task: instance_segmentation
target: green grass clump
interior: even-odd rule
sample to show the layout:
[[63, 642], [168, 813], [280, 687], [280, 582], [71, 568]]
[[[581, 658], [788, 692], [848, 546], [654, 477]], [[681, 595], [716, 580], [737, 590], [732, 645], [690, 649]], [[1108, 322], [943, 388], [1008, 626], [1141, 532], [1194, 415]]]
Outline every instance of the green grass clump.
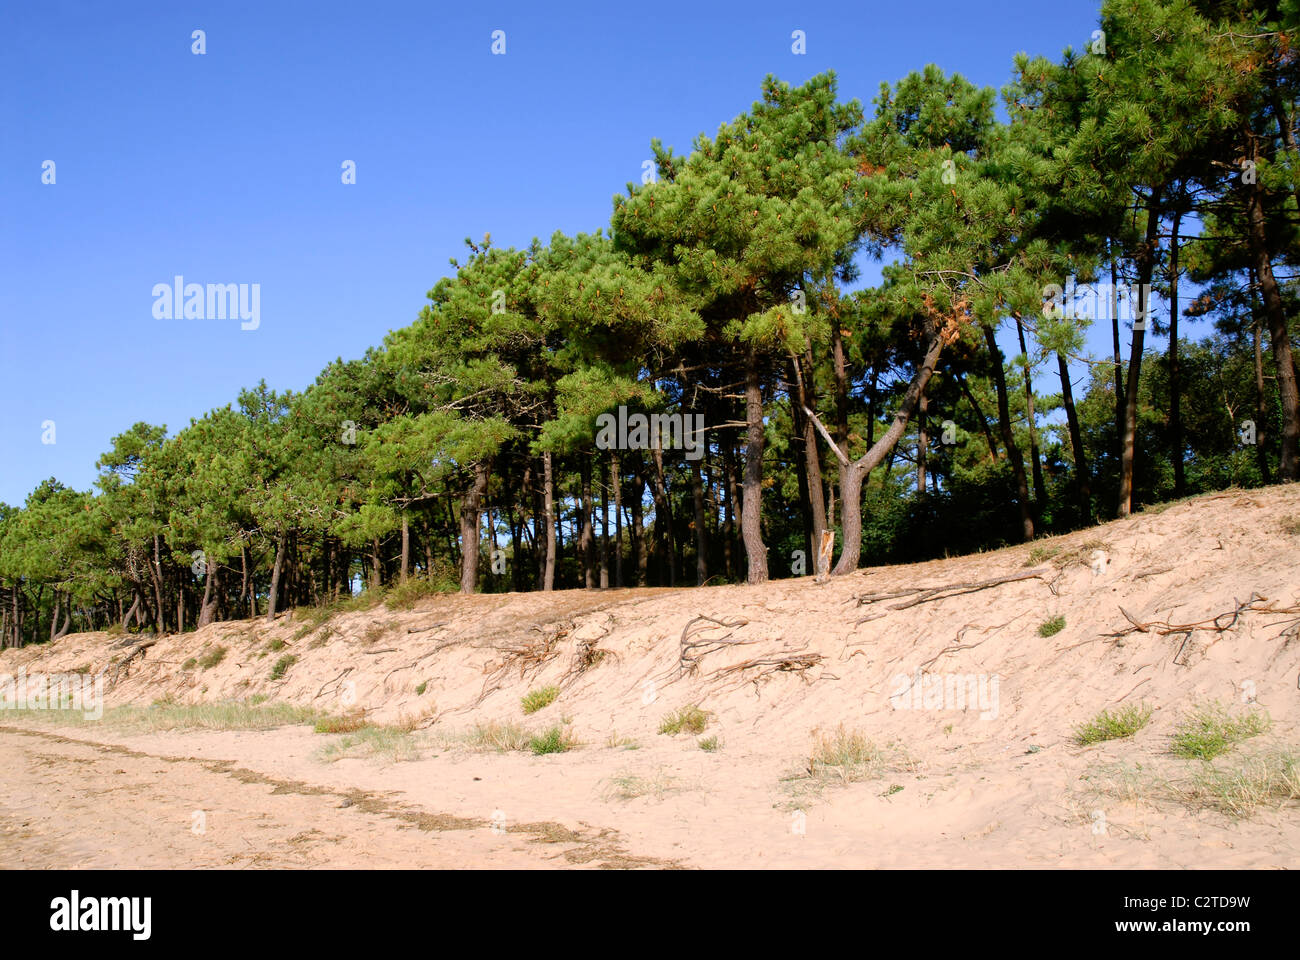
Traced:
[[1050, 637], [1060, 632], [1066, 626], [1066, 621], [1064, 615], [1058, 615], [1042, 623], [1038, 628], [1037, 633], [1042, 637]]
[[423, 681], [415, 687], [415, 693], [418, 695], [423, 695], [427, 689], [428, 683], [427, 681]]
[[272, 669], [269, 679], [273, 682], [283, 678], [288, 669], [298, 661], [298, 656], [291, 654], [286, 654], [277, 660]]
[[695, 705], [687, 705], [674, 712], [665, 715], [659, 728], [659, 734], [675, 735], [684, 732], [696, 735], [704, 732], [708, 725], [711, 714]]
[[1091, 720], [1076, 726], [1074, 733], [1077, 742], [1085, 746], [1104, 741], [1131, 737], [1148, 723], [1152, 714], [1151, 707], [1130, 705], [1113, 712], [1104, 710]]
[[529, 750], [535, 755], [542, 755], [566, 752], [576, 746], [576, 742], [561, 726], [556, 725], [541, 733], [530, 737], [527, 744]]
[[193, 669], [197, 664], [197, 659], [194, 657], [189, 657], [182, 663], [182, 671], [188, 671]]
[[1178, 725], [1171, 743], [1171, 752], [1176, 756], [1188, 759], [1210, 760], [1228, 751], [1236, 744], [1265, 732], [1271, 724], [1267, 715], [1253, 709], [1235, 717], [1231, 716], [1221, 704], [1215, 702], [1196, 709]]
[[223, 646], [217, 646], [202, 656], [198, 658], [198, 665], [205, 670], [216, 666], [223, 661], [227, 653], [227, 648]]
[[700, 749], [706, 752], [716, 752], [720, 747], [719, 737], [716, 734], [705, 738], [701, 738], [698, 742]]
[[411, 610], [422, 598], [455, 592], [459, 587], [458, 581], [450, 567], [435, 567], [434, 577], [410, 577], [405, 582], [393, 586], [388, 589], [384, 598], [385, 606], [391, 610]]
[[267, 650], [273, 652], [277, 652], [285, 648], [286, 642], [279, 638], [275, 638], [267, 643]]
[[528, 692], [521, 700], [522, 710], [526, 715], [534, 713], [555, 701], [559, 694], [559, 688], [555, 686], [547, 686]]

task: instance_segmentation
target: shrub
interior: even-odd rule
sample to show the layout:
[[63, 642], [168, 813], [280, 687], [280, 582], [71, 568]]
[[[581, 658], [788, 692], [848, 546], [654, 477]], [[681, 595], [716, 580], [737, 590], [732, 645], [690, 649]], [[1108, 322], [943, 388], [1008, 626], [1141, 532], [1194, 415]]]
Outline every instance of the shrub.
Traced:
[[1038, 628], [1038, 634], [1042, 637], [1050, 637], [1060, 632], [1066, 626], [1066, 621], [1064, 615], [1058, 615], [1042, 623]]
[[1091, 720], [1076, 726], [1074, 733], [1076, 741], [1083, 746], [1110, 740], [1131, 737], [1148, 723], [1152, 714], [1151, 707], [1130, 705], [1113, 712], [1104, 710]]
[[227, 648], [223, 646], [217, 646], [207, 653], [198, 658], [198, 664], [205, 670], [216, 666], [223, 661], [227, 653]]
[[576, 741], [560, 726], [556, 725], [541, 733], [533, 736], [528, 740], [528, 747], [534, 755], [542, 755], [566, 752], [576, 745]]
[[278, 659], [274, 665], [270, 674], [270, 680], [275, 681], [283, 678], [288, 669], [298, 661], [298, 656], [291, 654], [287, 654]]
[[665, 715], [659, 728], [659, 734], [676, 735], [683, 732], [697, 735], [704, 732], [708, 725], [711, 714], [695, 705], [686, 705], [675, 712]]
[[528, 692], [521, 700], [522, 710], [526, 715], [534, 713], [555, 701], [559, 694], [559, 689], [555, 686], [547, 686]]
[[1237, 743], [1265, 732], [1270, 724], [1269, 717], [1255, 709], [1233, 718], [1222, 705], [1216, 702], [1196, 709], [1178, 725], [1171, 743], [1171, 752], [1182, 758], [1208, 760], [1227, 752]]

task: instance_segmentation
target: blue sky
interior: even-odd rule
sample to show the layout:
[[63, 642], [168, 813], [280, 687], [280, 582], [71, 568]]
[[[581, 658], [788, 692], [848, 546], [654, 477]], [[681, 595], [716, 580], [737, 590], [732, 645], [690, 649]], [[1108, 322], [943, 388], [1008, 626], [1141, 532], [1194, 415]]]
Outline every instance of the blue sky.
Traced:
[[[613, 195], [639, 177], [653, 136], [685, 152], [694, 136], [749, 108], [767, 72], [796, 84], [828, 68], [838, 71], [841, 95], [869, 103], [880, 87], [931, 61], [979, 83], [1002, 87], [1018, 50], [1055, 56], [1069, 43], [1082, 48], [1097, 22], [1092, 0], [880, 3], [497, 4], [461, 6], [406, 2], [82, 3], [6, 3], [0, 15], [0, 363], [0, 501], [18, 504], [46, 476], [87, 489], [110, 438], [141, 419], [175, 430], [263, 378], [274, 388], [302, 389], [330, 359], [357, 357], [392, 329], [410, 323], [467, 235], [513, 245], [607, 225]], [[260, 283], [261, 326], [243, 331], [238, 320], [156, 320], [151, 289], [179, 274], [192, 283]], [[491, 54], [493, 30], [506, 31], [506, 55]], [[341, 164], [356, 162], [356, 185], [341, 184]], [[795, 29], [806, 32], [806, 55], [790, 51]], [[206, 53], [192, 54], [192, 31], [205, 31]], [[45, 160], [55, 161], [55, 184], [41, 183]], [[55, 422], [55, 444], [41, 443], [46, 420]]]

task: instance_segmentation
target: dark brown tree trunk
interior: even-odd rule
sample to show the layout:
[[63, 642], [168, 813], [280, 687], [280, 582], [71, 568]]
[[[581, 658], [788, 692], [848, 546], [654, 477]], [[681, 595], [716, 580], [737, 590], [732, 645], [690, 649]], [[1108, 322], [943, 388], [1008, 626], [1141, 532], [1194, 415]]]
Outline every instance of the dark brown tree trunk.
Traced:
[[614, 449], [611, 453], [611, 478], [613, 493], [615, 520], [615, 537], [614, 578], [615, 586], [620, 588], [624, 586], [622, 562], [623, 558], [622, 484], [619, 453]]
[[608, 589], [609, 583], [608, 548], [609, 548], [608, 523], [609, 512], [608, 507], [608, 487], [603, 483], [604, 473], [602, 466], [600, 481], [600, 523], [601, 529], [598, 546], [599, 585], [601, 589]]
[[1133, 506], [1133, 492], [1136, 452], [1136, 433], [1141, 371], [1146, 326], [1151, 317], [1150, 284], [1154, 271], [1157, 250], [1161, 191], [1158, 187], [1152, 191], [1148, 206], [1148, 214], [1145, 240], [1136, 257], [1138, 286], [1138, 315], [1134, 323], [1126, 390], [1119, 481], [1118, 517], [1130, 516]]
[[1263, 482], [1269, 483], [1270, 472], [1265, 442], [1265, 425], [1268, 415], [1268, 402], [1263, 367], [1261, 317], [1255, 302], [1255, 282], [1253, 268], [1250, 272], [1250, 293], [1254, 368], [1256, 392], [1256, 406], [1254, 440], [1256, 448], [1256, 456]]
[[1076, 485], [1081, 513], [1081, 522], [1085, 524], [1091, 522], [1091, 507], [1090, 474], [1088, 462], [1082, 439], [1081, 432], [1072, 390], [1067, 361], [1063, 354], [1057, 353], [1058, 369], [1062, 387], [1063, 404], [1066, 410], [1068, 427], [1075, 464]]
[[707, 539], [705, 526], [704, 493], [700, 462], [698, 459], [691, 461], [692, 466], [696, 560], [696, 572], [697, 586], [701, 586], [708, 580], [707, 561]]
[[580, 512], [577, 548], [583, 572], [584, 586], [588, 589], [594, 589], [596, 585], [593, 557], [594, 551], [593, 516], [591, 482], [591, 464], [589, 454], [583, 453], [579, 455], [579, 467], [580, 481], [579, 496]]
[[992, 326], [983, 323], [982, 328], [988, 348], [997, 396], [1000, 433], [1013, 473], [1021, 522], [1021, 538], [1026, 541], [1034, 539], [1034, 524], [1030, 503], [1028, 486], [1022, 454], [1015, 441], [1010, 418], [1008, 392], [1005, 375], [1004, 359], [996, 340], [996, 332]]
[[1040, 459], [1032, 380], [1032, 369], [1024, 335], [1024, 327], [1017, 315], [1016, 325], [1021, 353], [1025, 357], [1024, 374], [1024, 385], [1026, 400], [1026, 412], [1029, 435], [1030, 455], [1035, 498], [1037, 509], [1040, 513], [1046, 506], [1048, 500]]
[[1185, 478], [1183, 432], [1180, 408], [1181, 388], [1178, 347], [1179, 297], [1179, 264], [1181, 211], [1176, 211], [1172, 218], [1170, 246], [1169, 281], [1170, 295], [1169, 339], [1167, 355], [1170, 397], [1170, 444], [1174, 475], [1174, 496], [1180, 498], [1185, 495]]
[[[1283, 481], [1300, 480], [1300, 401], [1285, 309], [1278, 284], [1273, 271], [1267, 235], [1264, 206], [1264, 184], [1257, 180], [1247, 187], [1248, 241], [1255, 274], [1263, 301], [1265, 318], [1268, 324], [1282, 411], [1281, 455], [1278, 476]], [[1251, 155], [1256, 157], [1258, 149], [1257, 140], [1250, 136]]]
[[1116, 260], [1112, 257], [1110, 264], [1111, 292], [1111, 316], [1113, 352], [1115, 406], [1115, 455], [1117, 463], [1122, 457], [1124, 414], [1126, 403], [1123, 374], [1122, 349], [1119, 322], [1118, 281]]
[[926, 416], [928, 408], [928, 396], [923, 392], [919, 400], [917, 413], [918, 433], [917, 460], [917, 493], [923, 496], [926, 492], [927, 451], [929, 440], [927, 430]]

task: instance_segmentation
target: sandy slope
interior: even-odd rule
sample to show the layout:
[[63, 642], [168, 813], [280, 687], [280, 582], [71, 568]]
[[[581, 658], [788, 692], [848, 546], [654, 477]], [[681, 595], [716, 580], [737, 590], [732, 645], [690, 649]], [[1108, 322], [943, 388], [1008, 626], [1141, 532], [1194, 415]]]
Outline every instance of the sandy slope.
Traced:
[[[1161, 797], [1156, 777], [1182, 783], [1192, 766], [1167, 756], [1168, 739], [1180, 714], [1207, 700], [1268, 710], [1274, 727], [1219, 762], [1234, 763], [1256, 751], [1300, 744], [1300, 639], [1286, 628], [1299, 617], [1266, 610], [1300, 606], [1300, 536], [1285, 532], [1284, 520], [1300, 518], [1300, 486], [1204, 497], [1076, 534], [983, 555], [868, 570], [821, 585], [809, 578], [763, 586], [435, 598], [406, 613], [375, 610], [342, 614], [304, 635], [305, 620], [225, 624], [158, 642], [111, 692], [108, 703], [196, 702], [264, 695], [338, 714], [360, 707], [373, 722], [422, 721], [423, 758], [394, 764], [366, 758], [322, 763], [319, 748], [331, 739], [305, 728], [129, 735], [111, 724], [66, 727], [0, 713], [0, 854], [26, 865], [637, 866], [1291, 866], [1300, 858], [1300, 804], [1268, 805], [1241, 819]], [[887, 759], [867, 781], [836, 785], [804, 777], [813, 730], [845, 725], [886, 746]], [[583, 746], [561, 755], [479, 753], [449, 741], [478, 722], [513, 721], [535, 731], [564, 718]], [[109, 634], [87, 634], [0, 655], [0, 672], [98, 669], [124, 653]], [[1130, 703], [1151, 705], [1154, 719], [1136, 738], [1084, 748], [1071, 742], [1072, 726], [1105, 708]], [[705, 753], [694, 737], [657, 734], [663, 715], [687, 703], [707, 708], [722, 748]], [[899, 609], [915, 592], [861, 605], [859, 597], [1032, 572], [1043, 575]], [[1261, 597], [1224, 630], [1107, 636], [1130, 626], [1120, 607], [1140, 622], [1195, 623], [1231, 610]], [[889, 698], [919, 671], [952, 683], [947, 696], [900, 710]], [[524, 692], [549, 684], [562, 689], [557, 702], [528, 718], [518, 704]], [[224, 661], [208, 670], [182, 665], [218, 645], [229, 648]], [[998, 696], [979, 704], [954, 700], [956, 681]], [[273, 661], [288, 651], [301, 657], [280, 681], [269, 680]], [[1043, 639], [1037, 627], [1055, 615], [1067, 621], [1060, 633]], [[196, 809], [208, 817], [203, 835], [191, 830]], [[1122, 764], [1135, 787], [1120, 790]]]

